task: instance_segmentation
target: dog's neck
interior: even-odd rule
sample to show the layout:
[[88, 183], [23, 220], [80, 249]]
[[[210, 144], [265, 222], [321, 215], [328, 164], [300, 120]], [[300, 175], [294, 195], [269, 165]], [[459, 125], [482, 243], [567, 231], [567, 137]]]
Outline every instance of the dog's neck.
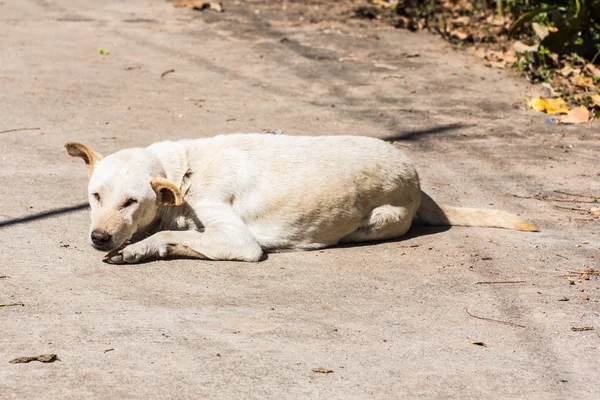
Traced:
[[[163, 177], [167, 179], [178, 187], [184, 195], [187, 190], [187, 177], [189, 170], [189, 164], [187, 150], [183, 145], [177, 142], [159, 142], [148, 147], [149, 150], [153, 152], [160, 162], [161, 166], [161, 174], [165, 174]], [[164, 150], [168, 147], [168, 151]]]

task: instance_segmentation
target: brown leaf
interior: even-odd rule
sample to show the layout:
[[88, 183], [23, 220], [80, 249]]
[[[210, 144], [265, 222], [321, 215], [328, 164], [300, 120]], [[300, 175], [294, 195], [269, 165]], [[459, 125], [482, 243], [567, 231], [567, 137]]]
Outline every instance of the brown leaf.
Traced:
[[469, 25], [471, 21], [470, 17], [466, 16], [460, 16], [462, 17], [453, 18], [451, 21], [452, 24], [457, 25]]
[[204, 1], [183, 0], [179, 0], [181, 1], [175, 1], [172, 5], [176, 8], [198, 8], [196, 7], [202, 8], [204, 5]]
[[458, 28], [460, 29], [454, 29], [451, 31], [451, 35], [457, 37], [458, 39], [463, 41], [469, 39], [467, 38], [471, 37], [471, 34], [462, 29]]
[[222, 4], [217, 2], [210, 2], [209, 4], [209, 8], [212, 10], [220, 13], [224, 11], [223, 8]]
[[8, 362], [11, 363], [28, 363], [34, 361], [38, 361], [44, 363], [51, 363], [57, 361], [61, 361], [56, 354], [42, 354], [42, 355], [30, 357], [22, 357], [16, 358]]
[[468, 338], [468, 340], [469, 340], [471, 344], [484, 347], [488, 347], [487, 346], [484, 342], [480, 341], [478, 341]]
[[584, 69], [588, 71], [595, 77], [600, 77], [600, 69], [594, 65], [590, 63], [585, 65]]
[[582, 105], [569, 111], [568, 115], [558, 120], [558, 123], [563, 124], [577, 124], [589, 122], [590, 116], [589, 110], [586, 107]]
[[549, 35], [549, 28], [533, 21], [532, 26], [532, 27], [536, 35], [542, 40]]
[[594, 85], [593, 78], [581, 75], [578, 75], [571, 78], [571, 81], [574, 85], [585, 88], [596, 89], [596, 86]]
[[515, 41], [513, 44], [513, 49], [518, 53], [537, 52], [538, 50], [539, 44], [528, 45], [520, 41]]
[[316, 368], [312, 368], [312, 371], [318, 373], [326, 373], [324, 374], [333, 373], [334, 371], [334, 370], [326, 368], [318, 367]]
[[559, 71], [563, 77], [564, 76], [567, 77], [572, 74], [574, 70], [573, 70], [572, 66], [567, 64]]
[[388, 1], [384, 0], [370, 0], [371, 3], [378, 6], [385, 8], [391, 8], [396, 5], [397, 1], [397, 0]]
[[196, 10], [200, 10], [209, 9], [218, 12], [223, 12], [223, 7], [221, 3], [215, 2], [208, 2], [197, 0], [181, 0], [173, 2], [173, 6], [176, 8], [187, 8]]

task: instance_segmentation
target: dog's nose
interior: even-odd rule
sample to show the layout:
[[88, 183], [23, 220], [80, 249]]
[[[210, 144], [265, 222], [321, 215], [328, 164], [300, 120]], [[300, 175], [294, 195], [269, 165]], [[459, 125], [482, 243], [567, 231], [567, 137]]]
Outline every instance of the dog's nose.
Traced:
[[107, 233], [103, 231], [95, 230], [91, 232], [91, 239], [94, 244], [100, 246], [105, 245], [110, 241], [111, 237], [112, 236]]

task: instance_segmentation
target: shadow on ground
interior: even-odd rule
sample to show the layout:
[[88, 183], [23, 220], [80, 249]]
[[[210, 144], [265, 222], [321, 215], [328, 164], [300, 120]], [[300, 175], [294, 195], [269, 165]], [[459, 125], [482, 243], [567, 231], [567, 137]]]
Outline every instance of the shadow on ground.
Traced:
[[72, 206], [59, 208], [51, 210], [33, 214], [26, 216], [18, 218], [11, 219], [4, 221], [0, 221], [0, 229], [10, 226], [18, 224], [26, 223], [38, 220], [57, 216], [77, 211], [88, 208], [90, 204], [86, 203], [82, 203]]

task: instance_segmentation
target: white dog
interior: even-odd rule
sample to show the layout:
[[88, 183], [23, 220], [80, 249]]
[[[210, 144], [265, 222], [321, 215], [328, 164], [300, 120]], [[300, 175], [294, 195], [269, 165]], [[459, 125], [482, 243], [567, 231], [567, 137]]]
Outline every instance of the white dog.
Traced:
[[256, 134], [233, 134], [204, 139], [157, 143], [145, 148], [125, 149], [104, 158], [83, 144], [68, 142], [65, 146], [71, 156], [82, 158], [88, 166], [89, 186], [88, 192], [91, 209], [91, 244], [98, 249], [111, 250], [105, 260], [111, 263], [134, 263], [149, 257], [186, 256], [215, 260], [260, 261], [265, 251], [318, 249], [342, 243], [382, 240], [400, 237], [408, 231], [415, 216], [432, 225], [456, 225], [506, 228], [524, 231], [537, 231], [536, 227], [504, 211], [439, 206], [421, 190], [415, 167], [403, 153], [390, 144], [374, 138], [349, 136], [325, 137], [298, 137]]

